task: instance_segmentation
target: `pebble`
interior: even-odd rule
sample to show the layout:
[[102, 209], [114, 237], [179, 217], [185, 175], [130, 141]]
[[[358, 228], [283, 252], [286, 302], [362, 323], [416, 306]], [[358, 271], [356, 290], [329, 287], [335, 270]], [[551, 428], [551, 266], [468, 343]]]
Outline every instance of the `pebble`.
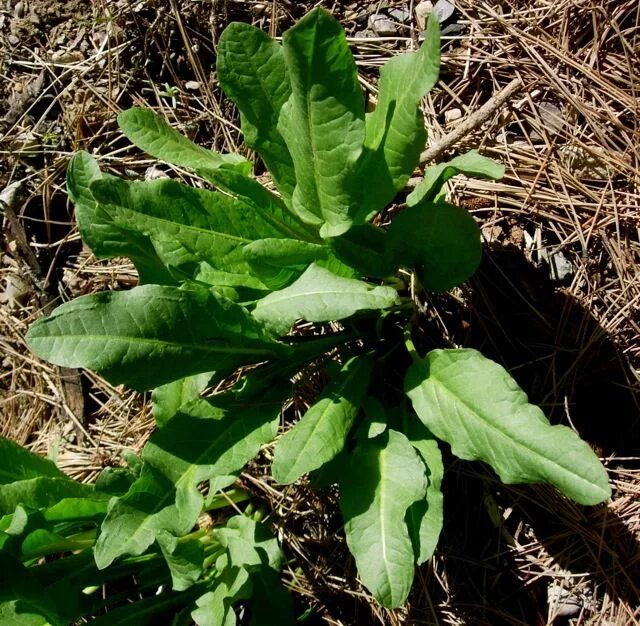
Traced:
[[392, 36], [398, 34], [398, 24], [394, 21], [383, 15], [379, 14], [374, 14], [369, 17], [369, 28], [378, 36]]
[[433, 11], [436, 17], [440, 23], [442, 23], [449, 19], [452, 15], [455, 9], [455, 4], [453, 0], [438, 0], [434, 6]]
[[411, 14], [409, 10], [405, 8], [393, 8], [388, 10], [389, 16], [398, 22], [402, 23], [406, 23], [410, 20]]
[[444, 113], [445, 123], [450, 124], [462, 118], [463, 114], [461, 110], [457, 108], [452, 108], [454, 109], [449, 109]]

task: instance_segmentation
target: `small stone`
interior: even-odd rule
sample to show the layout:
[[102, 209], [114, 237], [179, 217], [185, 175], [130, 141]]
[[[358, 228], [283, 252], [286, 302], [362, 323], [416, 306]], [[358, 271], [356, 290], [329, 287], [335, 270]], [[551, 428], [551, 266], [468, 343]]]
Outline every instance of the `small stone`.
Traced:
[[588, 148], [578, 145], [564, 145], [559, 150], [560, 162], [577, 178], [596, 180], [608, 180], [610, 172], [607, 162], [607, 153], [605, 149], [599, 146], [591, 146]]
[[194, 81], [190, 80], [185, 83], [185, 87], [187, 90], [194, 91], [200, 89], [201, 85], [202, 84], [198, 81]]
[[251, 14], [258, 17], [262, 16], [266, 11], [267, 7], [268, 6], [264, 3], [260, 2], [259, 3], [253, 4], [250, 9]]
[[565, 589], [553, 581], [548, 588], [547, 593], [549, 612], [549, 617], [554, 619], [557, 617], [569, 617], [577, 614], [590, 604], [588, 600], [577, 595], [570, 590]]
[[454, 109], [449, 109], [444, 113], [445, 121], [447, 125], [452, 123], [462, 118], [463, 114], [461, 110], [457, 108], [452, 108]]
[[455, 4], [453, 0], [438, 0], [433, 10], [436, 17], [441, 24], [447, 20], [451, 17], [455, 9]]
[[9, 274], [5, 280], [5, 289], [0, 295], [0, 302], [6, 304], [10, 309], [14, 309], [25, 302], [29, 294], [30, 289], [28, 281], [27, 281], [20, 276], [15, 274]]
[[14, 34], [10, 34], [8, 37], [8, 42], [12, 45], [14, 46], [19, 44], [20, 39], [15, 35]]
[[416, 18], [417, 24], [420, 30], [424, 30], [426, 26], [427, 19], [429, 14], [433, 12], [434, 6], [432, 2], [428, 0], [423, 0], [416, 5], [414, 10]]
[[383, 15], [377, 14], [372, 14], [369, 19], [369, 28], [378, 36], [392, 36], [398, 34], [398, 24], [392, 20]]
[[25, 15], [25, 5], [23, 1], [22, 0], [18, 2], [17, 2], [14, 8], [14, 17], [19, 18], [19, 19], [24, 17]]
[[152, 180], [165, 179], [169, 177], [165, 171], [160, 167], [156, 165], [148, 167], [145, 173], [144, 177], [146, 181]]
[[560, 251], [554, 251], [544, 248], [539, 251], [539, 258], [548, 267], [549, 277], [553, 282], [558, 282], [563, 283], [570, 279], [574, 273], [574, 269], [573, 265], [565, 255]]
[[406, 8], [402, 7], [403, 8], [393, 8], [388, 10], [389, 16], [398, 22], [402, 23], [406, 23], [410, 20], [411, 15], [410, 11]]

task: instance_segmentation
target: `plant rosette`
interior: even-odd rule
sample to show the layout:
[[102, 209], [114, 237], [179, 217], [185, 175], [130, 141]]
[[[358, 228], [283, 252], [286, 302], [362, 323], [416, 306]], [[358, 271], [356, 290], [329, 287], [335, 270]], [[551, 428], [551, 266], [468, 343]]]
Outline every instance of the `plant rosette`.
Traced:
[[[444, 184], [456, 174], [499, 180], [504, 168], [474, 151], [430, 167], [386, 229], [371, 225], [372, 218], [392, 203], [418, 165], [427, 138], [420, 102], [437, 82], [440, 58], [439, 23], [431, 16], [420, 49], [394, 57], [381, 68], [376, 108], [367, 115], [356, 67], [342, 27], [328, 12], [316, 8], [284, 34], [282, 45], [249, 24], [231, 23], [219, 39], [217, 67], [220, 85], [239, 110], [246, 145], [260, 156], [270, 173], [275, 191], [262, 186], [251, 175], [252, 165], [238, 154], [220, 154], [192, 144], [151, 111], [134, 107], [117, 118], [125, 135], [138, 147], [160, 160], [192, 170], [214, 189], [191, 187], [174, 180], [128, 181], [104, 173], [87, 153], [76, 154], [69, 165], [67, 182], [82, 237], [98, 258], [128, 256], [139, 271], [140, 285], [128, 291], [99, 293], [67, 302], [29, 328], [28, 343], [36, 354], [60, 366], [92, 368], [112, 383], [152, 392], [157, 429], [142, 453], [143, 470], [125, 493], [110, 500], [93, 549], [99, 573], [157, 546], [171, 565], [171, 548], [190, 532], [209, 498], [231, 486], [246, 463], [277, 436], [280, 412], [300, 372], [326, 371], [331, 380], [300, 420], [275, 441], [272, 471], [276, 482], [290, 484], [309, 473], [317, 485], [338, 483], [346, 537], [363, 583], [384, 607], [401, 607], [410, 592], [415, 568], [433, 555], [442, 526], [443, 441], [459, 459], [485, 461], [505, 483], [548, 483], [581, 505], [596, 505], [611, 496], [607, 473], [594, 453], [568, 426], [551, 425], [504, 368], [474, 350], [444, 347], [419, 355], [411, 334], [421, 316], [413, 294], [447, 291], [468, 279], [479, 265], [482, 250], [479, 228], [471, 214], [447, 201]], [[202, 392], [240, 370], [236, 385], [223, 394], [202, 398]], [[194, 616], [212, 615], [215, 589], [200, 597]], [[230, 624], [198, 616], [197, 624]], [[404, 354], [389, 369], [388, 354]], [[304, 334], [294, 332], [300, 320], [306, 325]]]

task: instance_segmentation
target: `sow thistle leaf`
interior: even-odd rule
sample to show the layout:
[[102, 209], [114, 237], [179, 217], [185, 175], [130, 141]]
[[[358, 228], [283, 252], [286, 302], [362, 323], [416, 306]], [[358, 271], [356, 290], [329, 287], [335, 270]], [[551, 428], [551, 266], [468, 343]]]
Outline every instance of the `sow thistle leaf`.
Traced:
[[285, 289], [274, 292], [258, 301], [252, 315], [279, 334], [286, 334], [297, 319], [315, 322], [341, 320], [361, 311], [383, 309], [397, 304], [398, 300], [397, 292], [393, 288], [384, 286], [373, 287], [367, 283], [353, 279], [339, 277], [313, 263], [297, 281]]
[[5, 485], [17, 481], [25, 480], [44, 476], [69, 480], [69, 478], [51, 461], [31, 452], [25, 448], [12, 441], [4, 437], [0, 436], [0, 485]]
[[46, 476], [33, 478], [0, 485], [0, 515], [10, 514], [20, 505], [35, 509], [53, 506], [61, 500], [67, 498], [92, 498], [99, 499], [104, 496], [94, 491], [93, 487], [75, 481], [67, 477], [61, 478]]
[[412, 445], [403, 434], [393, 430], [389, 430], [374, 439], [360, 440], [351, 455], [350, 462], [340, 482], [340, 506], [345, 519], [345, 530], [348, 547], [355, 558], [361, 581], [385, 607], [394, 608], [402, 605], [408, 596], [414, 576], [414, 552], [405, 520], [406, 512], [412, 504], [425, 496], [427, 485], [424, 465]]
[[611, 493], [606, 471], [590, 447], [569, 428], [561, 425], [551, 426], [539, 407], [527, 403], [527, 397], [504, 368], [472, 349], [459, 350], [435, 350], [411, 366], [406, 375], [405, 388], [419, 417], [436, 436], [450, 444], [454, 455], [467, 460], [481, 460], [489, 463], [504, 483], [527, 483], [540, 482], [554, 485], [566, 495], [580, 504], [593, 505], [608, 499]]
[[243, 248], [243, 254], [245, 259], [249, 264], [254, 274], [270, 289], [280, 289], [286, 286], [303, 273], [307, 266], [312, 262], [328, 258], [329, 250], [324, 246], [294, 239], [278, 239], [268, 238], [254, 241]]
[[282, 47], [264, 32], [251, 25], [242, 23], [232, 23], [223, 32], [218, 43], [217, 56], [217, 68], [220, 84], [225, 93], [237, 106], [240, 112], [242, 129], [247, 146], [257, 151], [265, 162], [278, 189], [288, 201], [291, 197], [296, 181], [292, 158], [283, 138], [277, 128], [280, 111], [290, 95], [291, 89], [283, 54]]
[[378, 278], [386, 278], [392, 275], [397, 268], [390, 256], [386, 254], [385, 247], [387, 234], [383, 229], [368, 225], [353, 227], [343, 235], [329, 240], [330, 245], [337, 258], [356, 270], [362, 275]]
[[198, 398], [201, 392], [206, 388], [214, 374], [212, 371], [185, 377], [158, 387], [152, 391], [152, 410], [157, 426], [162, 427], [188, 403]]
[[498, 180], [504, 176], [505, 166], [479, 154], [476, 150], [472, 150], [447, 162], [437, 164], [426, 168], [423, 179], [407, 197], [407, 205], [412, 206], [422, 202], [431, 202], [444, 199], [442, 188], [445, 183], [456, 175], [462, 174], [469, 177]]
[[440, 38], [438, 21], [434, 16], [429, 16], [424, 42], [418, 51], [395, 56], [382, 67], [380, 74], [378, 103], [374, 111], [366, 117], [365, 148], [359, 168], [359, 178], [367, 183], [363, 185], [361, 204], [355, 221], [360, 224], [392, 201], [397, 192], [402, 189], [418, 164], [420, 154], [426, 144], [426, 132], [419, 102], [437, 82], [440, 62]]
[[319, 399], [305, 414], [298, 423], [279, 440], [275, 450], [272, 468], [273, 476], [279, 483], [290, 484], [306, 473], [316, 469], [333, 458], [343, 449], [346, 438], [359, 410], [361, 403], [370, 383], [374, 360], [372, 355], [354, 357], [347, 361], [321, 395]]
[[113, 219], [96, 200], [90, 188], [91, 184], [97, 180], [112, 181], [115, 177], [102, 173], [96, 161], [87, 152], [79, 152], [71, 159], [67, 171], [67, 191], [75, 207], [75, 216], [82, 239], [98, 258], [129, 257], [138, 271], [140, 283], [175, 284], [176, 281], [161, 261], [149, 239], [136, 230], [130, 230], [114, 223]]
[[163, 118], [149, 109], [134, 107], [119, 114], [118, 123], [124, 134], [132, 143], [149, 155], [172, 164], [194, 170], [203, 169], [215, 169], [223, 167], [232, 168], [246, 174], [250, 173], [252, 169], [251, 163], [238, 154], [222, 154], [208, 150], [195, 144], [170, 126]]
[[277, 433], [282, 402], [288, 391], [280, 387], [275, 387], [258, 399], [242, 402], [236, 401], [229, 395], [207, 399], [198, 399], [188, 404], [152, 436], [144, 450], [144, 460], [155, 467], [171, 480], [178, 494], [184, 491], [193, 491], [193, 497], [201, 497], [195, 488], [204, 481], [212, 481], [211, 490], [216, 491], [233, 483], [245, 464], [257, 455], [262, 445], [274, 439]]
[[351, 224], [350, 208], [353, 203], [353, 169], [362, 149], [364, 137], [364, 102], [353, 57], [348, 47], [344, 31], [338, 21], [325, 11], [317, 7], [283, 35], [285, 60], [290, 78], [292, 94], [282, 109], [279, 120], [278, 129], [285, 139], [294, 163], [297, 184], [292, 197], [292, 210], [307, 223], [321, 227], [320, 234], [324, 237], [338, 236], [346, 231]]
[[262, 221], [270, 224], [285, 237], [311, 241], [322, 241], [314, 228], [303, 223], [296, 215], [291, 212], [280, 198], [263, 186], [256, 180], [250, 177], [229, 169], [218, 169], [216, 170], [203, 170], [201, 173], [203, 177], [216, 187], [224, 191], [249, 206]]
[[[92, 194], [104, 205], [115, 222], [123, 227], [137, 231], [150, 238], [158, 254], [164, 263], [188, 273], [193, 273], [191, 268], [204, 261], [215, 269], [234, 274], [247, 274], [249, 269], [243, 258], [242, 247], [253, 240], [268, 237], [283, 237], [279, 230], [242, 202], [223, 194], [190, 187], [169, 179], [141, 182], [131, 182], [119, 179], [114, 179], [107, 181], [97, 181], [91, 185]], [[259, 280], [255, 286], [261, 288]]]
[[[140, 555], [152, 545], [160, 533], [167, 533], [179, 536], [187, 534], [192, 528], [201, 512], [202, 499], [195, 497], [180, 502], [180, 507], [176, 505], [176, 491], [171, 481], [151, 465], [145, 464], [139, 478], [132, 486], [125, 496], [111, 500], [107, 514], [102, 524], [99, 536], [94, 549], [95, 563], [100, 570], [106, 568], [117, 558], [124, 555]], [[193, 496], [190, 491], [186, 496]]]
[[405, 434], [418, 453], [426, 467], [428, 482], [426, 498], [413, 503], [408, 510], [406, 519], [415, 552], [416, 562], [419, 566], [430, 559], [435, 551], [443, 525], [443, 497], [441, 486], [444, 474], [442, 455], [437, 441], [425, 426], [424, 426], [413, 413], [409, 418], [405, 428]]
[[460, 207], [441, 202], [433, 204], [420, 204], [408, 208], [394, 218], [389, 229], [387, 239], [387, 253], [398, 263], [415, 269], [418, 277], [425, 288], [432, 291], [444, 292], [463, 282], [473, 274], [480, 263], [482, 251], [479, 227], [471, 215]]
[[39, 320], [27, 332], [27, 340], [33, 352], [53, 363], [67, 367], [85, 367], [98, 371], [113, 384], [123, 383], [139, 390], [146, 390], [182, 377], [212, 370], [232, 370], [242, 365], [261, 361], [287, 350], [268, 336], [260, 325], [241, 307], [208, 290], [189, 290], [166, 286], [146, 285], [123, 292], [106, 292], [78, 298], [57, 308], [50, 316]]

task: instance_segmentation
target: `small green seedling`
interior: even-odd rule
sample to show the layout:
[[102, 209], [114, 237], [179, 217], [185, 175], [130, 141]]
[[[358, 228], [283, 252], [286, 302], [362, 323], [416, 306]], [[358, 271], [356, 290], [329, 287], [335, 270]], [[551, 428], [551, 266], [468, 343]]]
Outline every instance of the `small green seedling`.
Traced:
[[[292, 393], [292, 383], [315, 371], [326, 371], [331, 381], [298, 422], [276, 441], [272, 469], [274, 480], [288, 485], [308, 473], [316, 485], [338, 484], [346, 538], [364, 585], [388, 608], [403, 605], [410, 590], [416, 566], [432, 556], [442, 527], [442, 441], [461, 459], [485, 461], [505, 483], [548, 483], [578, 503], [594, 506], [611, 496], [606, 471], [588, 445], [566, 426], [553, 426], [501, 366], [472, 349], [436, 349], [422, 356], [413, 344], [421, 291], [448, 291], [474, 274], [482, 255], [479, 228], [470, 214], [446, 201], [444, 183], [456, 174], [499, 180], [504, 168], [473, 151], [429, 168], [386, 230], [370, 224], [373, 217], [395, 200], [416, 168], [427, 138], [419, 102], [438, 81], [439, 24], [431, 17], [421, 49], [392, 58], [381, 70], [376, 108], [367, 115], [354, 61], [340, 24], [327, 12], [316, 8], [284, 34], [282, 45], [248, 24], [231, 24], [221, 36], [218, 52], [218, 81], [239, 109], [246, 145], [258, 153], [270, 172], [275, 192], [251, 178], [252, 165], [239, 155], [215, 153], [190, 143], [149, 110], [135, 108], [119, 115], [120, 128], [133, 143], [158, 159], [192, 170], [216, 190], [190, 187], [174, 180], [126, 181], [102, 172], [87, 153], [76, 154], [68, 169], [68, 189], [83, 239], [99, 258], [127, 256], [135, 263], [142, 284], [128, 291], [100, 293], [71, 300], [31, 326], [27, 338], [33, 352], [60, 366], [93, 368], [112, 383], [152, 392], [157, 429], [142, 454], [144, 472], [106, 509], [93, 550], [98, 573], [158, 546], [171, 563], [169, 548], [192, 530], [208, 499], [232, 484], [245, 464], [276, 437], [281, 405]], [[203, 399], [202, 392], [235, 374], [237, 382], [225, 393]], [[305, 333], [291, 332], [302, 319]]]

